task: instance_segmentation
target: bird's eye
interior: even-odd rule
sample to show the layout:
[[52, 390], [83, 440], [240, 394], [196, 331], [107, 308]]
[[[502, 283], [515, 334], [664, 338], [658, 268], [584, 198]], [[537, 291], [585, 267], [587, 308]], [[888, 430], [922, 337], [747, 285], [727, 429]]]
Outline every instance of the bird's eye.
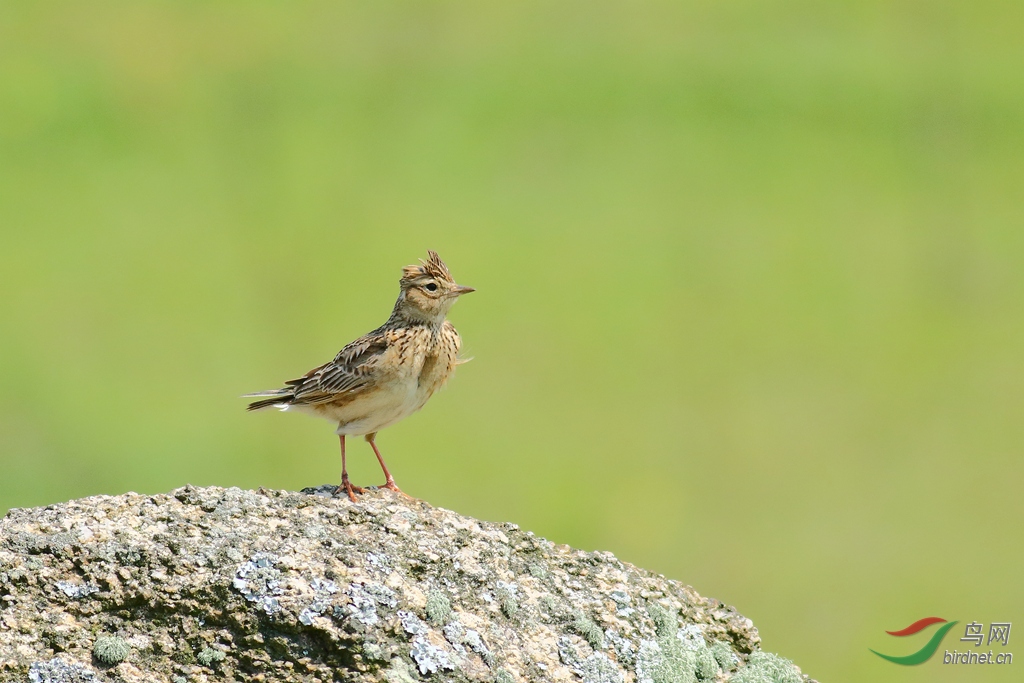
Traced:
[[435, 291], [439, 288], [438, 287], [436, 283], [431, 282], [431, 283], [426, 284], [425, 287], [428, 291]]

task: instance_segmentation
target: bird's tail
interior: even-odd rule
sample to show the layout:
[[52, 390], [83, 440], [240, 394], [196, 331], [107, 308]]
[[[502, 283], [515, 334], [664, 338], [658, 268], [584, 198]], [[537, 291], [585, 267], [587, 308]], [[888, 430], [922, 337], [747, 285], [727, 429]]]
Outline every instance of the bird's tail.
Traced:
[[248, 411], [254, 411], [270, 407], [275, 407], [290, 404], [295, 395], [291, 389], [276, 389], [248, 394], [243, 395], [243, 397], [269, 397], [261, 400], [250, 403], [247, 408]]

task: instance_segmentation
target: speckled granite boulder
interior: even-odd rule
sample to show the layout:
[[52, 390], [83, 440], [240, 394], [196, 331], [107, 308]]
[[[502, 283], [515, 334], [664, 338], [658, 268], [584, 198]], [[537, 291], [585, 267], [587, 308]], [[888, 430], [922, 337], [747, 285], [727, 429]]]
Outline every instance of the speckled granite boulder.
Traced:
[[621, 562], [609, 553], [579, 551], [539, 538], [512, 525], [482, 522], [386, 491], [369, 492], [356, 503], [330, 496], [331, 486], [296, 492], [185, 487], [165, 495], [98, 496], [44, 508], [11, 510], [0, 523], [0, 681], [67, 683], [112, 681], [178, 683], [222, 680], [292, 682], [355, 681], [401, 683], [416, 681], [583, 681], [587, 683], [694, 683], [702, 681], [745, 683], [801, 683], [807, 680], [789, 661], [760, 652], [757, 629], [734, 609], [698, 595], [693, 589]]

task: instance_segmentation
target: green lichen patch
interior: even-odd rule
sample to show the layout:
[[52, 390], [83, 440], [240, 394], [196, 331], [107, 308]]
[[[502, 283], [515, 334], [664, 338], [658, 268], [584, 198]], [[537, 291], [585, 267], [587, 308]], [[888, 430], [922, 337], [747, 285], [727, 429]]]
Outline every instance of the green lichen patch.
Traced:
[[647, 610], [654, 623], [657, 637], [654, 641], [646, 640], [641, 642], [635, 661], [637, 678], [640, 683], [693, 683], [716, 680], [721, 669], [714, 652], [709, 647], [700, 627], [695, 624], [688, 624], [679, 629], [678, 619], [674, 611], [656, 603], [650, 603]]
[[570, 630], [583, 638], [596, 650], [604, 647], [604, 632], [592, 619], [581, 613], [577, 613], [574, 619], [569, 626]]
[[636, 658], [637, 679], [643, 683], [696, 683], [696, 656], [693, 651], [683, 649], [681, 644], [668, 638], [659, 638], [658, 641], [643, 641]]
[[732, 650], [727, 643], [719, 641], [715, 641], [709, 649], [719, 666], [724, 671], [732, 671], [736, 669], [739, 662], [737, 655]]
[[426, 614], [429, 622], [436, 626], [441, 626], [447, 623], [451, 619], [452, 613], [451, 605], [447, 596], [439, 590], [431, 590], [428, 595], [425, 608]]
[[695, 650], [695, 667], [694, 671], [698, 680], [707, 681], [714, 680], [718, 674], [720, 669], [719, 664], [710, 649], [702, 647]]
[[678, 629], [678, 621], [675, 613], [657, 603], [652, 602], [648, 604], [647, 610], [649, 615], [654, 623], [656, 632], [659, 638], [666, 638], [675, 635]]
[[509, 619], [513, 619], [517, 616], [519, 609], [519, 605], [517, 599], [513, 596], [507, 596], [501, 599], [501, 609], [504, 615]]
[[224, 661], [227, 657], [226, 653], [221, 650], [209, 647], [207, 647], [200, 652], [197, 656], [197, 659], [202, 666], [210, 667], [217, 663]]
[[391, 664], [384, 672], [384, 680], [388, 683], [416, 683], [417, 679], [413, 671], [413, 667], [400, 658], [396, 657], [391, 660]]
[[514, 584], [510, 584], [499, 580], [497, 590], [497, 595], [502, 613], [509, 619], [514, 619], [517, 615], [519, 611], [519, 603], [517, 595], [518, 590]]
[[528, 565], [528, 573], [536, 579], [544, 579], [548, 577], [549, 573], [547, 569], [542, 564], [534, 562]]
[[100, 662], [107, 665], [115, 665], [125, 660], [130, 653], [131, 649], [129, 644], [124, 639], [117, 636], [103, 635], [96, 639], [92, 651], [95, 658]]
[[756, 652], [749, 659], [747, 666], [736, 672], [730, 679], [730, 683], [803, 683], [804, 677], [798, 668], [789, 660], [772, 653]]

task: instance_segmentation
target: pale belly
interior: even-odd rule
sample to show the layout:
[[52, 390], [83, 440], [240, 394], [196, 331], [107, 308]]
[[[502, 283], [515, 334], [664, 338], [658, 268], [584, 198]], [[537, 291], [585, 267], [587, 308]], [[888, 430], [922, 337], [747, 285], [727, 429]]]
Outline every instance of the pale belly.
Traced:
[[347, 435], [363, 435], [376, 432], [401, 420], [422, 407], [427, 399], [417, 395], [415, 382], [392, 383], [387, 389], [382, 388], [363, 394], [344, 404], [297, 405], [289, 407], [289, 411], [294, 410], [311, 414], [327, 419], [338, 424], [337, 433]]
[[423, 407], [440, 383], [435, 381], [426, 381], [420, 375], [412, 373], [408, 376], [393, 379], [385, 385], [355, 396], [343, 403], [334, 403], [306, 406], [290, 406], [289, 410], [297, 410], [322, 417], [338, 424], [337, 433], [345, 435], [364, 435], [377, 432], [400, 421]]

